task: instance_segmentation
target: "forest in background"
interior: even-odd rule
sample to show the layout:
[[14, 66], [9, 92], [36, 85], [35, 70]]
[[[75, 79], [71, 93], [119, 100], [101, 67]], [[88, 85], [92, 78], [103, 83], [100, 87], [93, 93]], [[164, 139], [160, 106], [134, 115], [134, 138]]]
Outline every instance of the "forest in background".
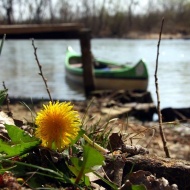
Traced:
[[32, 24], [55, 23], [70, 23], [72, 22], [83, 23], [86, 27], [91, 29], [93, 36], [98, 37], [125, 37], [132, 33], [159, 33], [161, 23], [163, 16], [165, 19], [165, 23], [163, 33], [189, 35], [190, 33], [190, 0], [148, 0], [146, 6], [142, 7], [139, 0], [79, 0], [81, 1], [76, 0], [0, 0], [0, 24]]

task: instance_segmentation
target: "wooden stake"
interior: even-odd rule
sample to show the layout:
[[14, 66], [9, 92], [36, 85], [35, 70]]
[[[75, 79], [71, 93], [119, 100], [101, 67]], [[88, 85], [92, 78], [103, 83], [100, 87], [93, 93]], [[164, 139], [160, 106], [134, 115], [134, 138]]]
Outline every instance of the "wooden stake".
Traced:
[[91, 38], [91, 31], [88, 29], [82, 29], [80, 32], [80, 41], [82, 57], [83, 69], [83, 75], [84, 85], [86, 97], [88, 97], [90, 94], [95, 88], [94, 78], [93, 69], [92, 59], [91, 48], [90, 42]]

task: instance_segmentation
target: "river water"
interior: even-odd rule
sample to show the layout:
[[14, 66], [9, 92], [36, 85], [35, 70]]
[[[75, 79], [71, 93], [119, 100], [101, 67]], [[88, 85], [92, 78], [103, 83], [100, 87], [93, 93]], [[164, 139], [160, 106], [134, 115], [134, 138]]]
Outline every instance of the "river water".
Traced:
[[[158, 79], [161, 104], [161, 108], [170, 107], [190, 107], [190, 54], [189, 50], [190, 44], [190, 40], [162, 40], [160, 46], [159, 53]], [[6, 40], [3, 49], [0, 59], [0, 81], [4, 81], [6, 86], [9, 90], [9, 97], [15, 97], [40, 98], [48, 98], [48, 96], [43, 82], [39, 74], [39, 70], [35, 58], [31, 40]], [[72, 46], [76, 51], [80, 52], [80, 45], [78, 40], [35, 40], [34, 42], [37, 49], [38, 58], [42, 66], [43, 73], [47, 79], [51, 94], [54, 99], [75, 100], [84, 100], [84, 90], [70, 84], [65, 78], [64, 59], [67, 46]], [[149, 82], [148, 89], [151, 93], [154, 101], [156, 104], [156, 99], [155, 78], [154, 78], [156, 62], [157, 48], [158, 40], [138, 40], [116, 39], [93, 39], [91, 42], [92, 51], [95, 57], [114, 61], [120, 64], [127, 64], [134, 65], [141, 57], [147, 64], [149, 75]]]

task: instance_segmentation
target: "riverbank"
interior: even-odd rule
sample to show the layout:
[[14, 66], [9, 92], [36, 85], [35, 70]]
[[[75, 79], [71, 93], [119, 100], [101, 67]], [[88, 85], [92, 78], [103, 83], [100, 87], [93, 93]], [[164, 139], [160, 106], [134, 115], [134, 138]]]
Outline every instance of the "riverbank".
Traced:
[[[127, 104], [120, 101], [124, 101], [120, 94], [120, 98], [114, 98], [113, 94], [111, 95], [106, 95], [99, 97], [94, 97], [90, 99], [83, 101], [71, 101], [74, 106], [74, 109], [80, 113], [81, 118], [85, 118], [86, 126], [90, 128], [98, 123], [100, 130], [102, 126], [105, 126], [105, 123], [110, 123], [107, 130], [114, 132], [121, 133], [127, 144], [140, 145], [144, 147], [147, 147], [150, 153], [165, 157], [165, 153], [163, 149], [162, 141], [160, 136], [159, 125], [157, 121], [148, 121], [147, 117], [152, 113], [152, 107], [153, 107], [151, 103], [147, 104], [136, 104], [133, 102]], [[179, 159], [190, 160], [190, 148], [188, 143], [190, 136], [190, 125], [187, 121], [182, 123], [176, 121], [163, 123], [164, 132], [168, 143], [168, 147], [172, 158]], [[29, 101], [19, 101], [15, 100], [10, 103], [9, 108], [16, 122], [20, 123], [27, 124], [27, 122], [34, 122], [35, 118], [35, 114], [49, 101], [34, 101], [30, 104]], [[5, 104], [2, 108], [3, 111], [7, 112], [7, 107]], [[147, 112], [150, 112], [148, 116]], [[145, 107], [142, 109], [143, 106], [147, 106]], [[140, 98], [142, 102], [142, 97]]]
[[[159, 37], [159, 33], [147, 33], [135, 32], [131, 32], [127, 34], [126, 38], [131, 39], [158, 39]], [[162, 33], [162, 36], [161, 34], [162, 39], [188, 39], [189, 37], [188, 35], [184, 35], [180, 33], [172, 34]]]

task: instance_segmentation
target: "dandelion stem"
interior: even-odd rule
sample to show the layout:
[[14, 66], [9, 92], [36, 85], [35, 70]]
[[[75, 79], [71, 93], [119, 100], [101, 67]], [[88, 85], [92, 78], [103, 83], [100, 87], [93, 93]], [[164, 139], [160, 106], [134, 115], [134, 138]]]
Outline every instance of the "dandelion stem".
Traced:
[[84, 134], [83, 133], [83, 138], [92, 146], [96, 149], [105, 154], [109, 153], [108, 152], [108, 150], [102, 147], [93, 141], [88, 137]]

